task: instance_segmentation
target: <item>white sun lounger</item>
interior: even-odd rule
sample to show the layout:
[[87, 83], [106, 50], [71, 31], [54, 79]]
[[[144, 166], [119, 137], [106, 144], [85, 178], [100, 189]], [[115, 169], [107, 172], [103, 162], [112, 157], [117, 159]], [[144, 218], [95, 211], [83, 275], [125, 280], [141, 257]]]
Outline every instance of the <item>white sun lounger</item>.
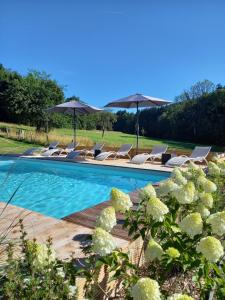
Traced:
[[129, 154], [130, 149], [131, 151], [132, 145], [133, 144], [125, 144], [120, 147], [120, 148], [117, 152], [113, 151], [103, 152], [98, 155], [95, 159], [101, 161], [102, 161], [113, 155], [115, 160], [118, 156], [126, 157], [124, 156], [128, 156], [131, 160], [131, 158]]
[[67, 154], [66, 158], [69, 159], [73, 160], [74, 159], [78, 157], [82, 154], [82, 150], [80, 151], [81, 150], [77, 150], [75, 151], [71, 151], [71, 152]]
[[172, 167], [181, 166], [188, 162], [188, 161], [199, 162], [205, 162], [207, 165], [207, 161], [206, 158], [209, 153], [211, 149], [211, 147], [195, 147], [195, 149], [194, 149], [189, 157], [184, 155], [180, 156], [174, 157], [167, 161], [166, 166]]
[[91, 150], [85, 150], [87, 149], [81, 150], [85, 153], [84, 154], [86, 158], [86, 155], [92, 155], [92, 156], [94, 155], [96, 150], [102, 150], [104, 146], [104, 144], [98, 143], [96, 143]]
[[48, 147], [47, 148], [43, 147], [39, 147], [27, 149], [22, 155], [24, 156], [28, 156], [33, 155], [36, 153], [39, 154], [37, 153], [41, 154], [39, 153], [43, 152], [53, 149], [58, 149], [55, 147], [57, 147], [59, 143], [58, 141], [53, 141], [55, 142], [50, 143]]
[[61, 149], [60, 148], [56, 148], [54, 149], [50, 149], [41, 153], [40, 155], [44, 157], [49, 157], [55, 154], [59, 156], [61, 153]]
[[83, 155], [86, 159], [86, 155], [89, 154], [94, 155], [96, 149], [97, 150], [101, 150], [104, 146], [104, 144], [95, 144], [91, 150], [85, 149], [71, 151], [66, 157], [66, 158], [71, 159], [73, 159], [77, 157], [77, 156], [81, 156]]
[[79, 146], [79, 143], [78, 142], [74, 144], [74, 142], [70, 142], [72, 143], [68, 144], [66, 148], [62, 149], [61, 150], [60, 154], [64, 153], [67, 154], [73, 151], [75, 151], [73, 150]]
[[131, 162], [135, 164], [141, 164], [145, 163], [149, 158], [151, 162], [158, 158], [161, 159], [162, 154], [167, 152], [168, 146], [166, 145], [163, 146], [154, 146], [151, 152], [152, 153], [144, 153], [136, 155], [132, 158]]

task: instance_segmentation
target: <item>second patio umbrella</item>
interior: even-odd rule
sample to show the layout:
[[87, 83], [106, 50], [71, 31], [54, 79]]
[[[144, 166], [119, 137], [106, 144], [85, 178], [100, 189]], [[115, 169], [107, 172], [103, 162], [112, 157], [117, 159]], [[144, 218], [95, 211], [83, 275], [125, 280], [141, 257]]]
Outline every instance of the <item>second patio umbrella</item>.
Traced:
[[76, 140], [76, 135], [77, 119], [77, 115], [80, 114], [89, 114], [99, 112], [103, 111], [102, 110], [102, 109], [77, 101], [74, 100], [74, 101], [65, 102], [61, 104], [55, 106], [46, 110], [51, 113], [63, 113], [73, 115], [73, 128], [74, 134], [73, 140], [75, 146]]
[[136, 153], [138, 153], [139, 141], [139, 108], [142, 107], [160, 106], [163, 105], [168, 104], [171, 102], [166, 100], [140, 94], [135, 94], [127, 97], [116, 100], [108, 103], [105, 107], [132, 108], [136, 108]]

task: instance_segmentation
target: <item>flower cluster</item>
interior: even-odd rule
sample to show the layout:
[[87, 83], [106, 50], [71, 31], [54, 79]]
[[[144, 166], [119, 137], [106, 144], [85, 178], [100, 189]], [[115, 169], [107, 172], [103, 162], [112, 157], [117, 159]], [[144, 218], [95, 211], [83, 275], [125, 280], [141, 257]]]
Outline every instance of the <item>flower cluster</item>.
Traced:
[[169, 211], [168, 207], [162, 202], [161, 202], [159, 198], [155, 197], [151, 197], [147, 202], [146, 211], [148, 215], [149, 215], [156, 221], [162, 222], [164, 219], [164, 215], [168, 213]]
[[220, 241], [214, 237], [210, 236], [202, 238], [196, 248], [197, 252], [202, 253], [202, 254], [208, 261], [212, 262], [216, 262], [222, 257], [224, 253], [223, 246], [222, 246]]
[[203, 192], [199, 194], [199, 198], [202, 204], [205, 206], [209, 208], [212, 208], [213, 204], [213, 198], [212, 194], [204, 192]]
[[116, 211], [122, 212], [123, 213], [130, 209], [133, 205], [130, 199], [129, 195], [119, 190], [120, 189], [113, 188], [111, 191], [111, 196], [112, 204]]
[[93, 251], [101, 256], [104, 256], [111, 253], [116, 247], [116, 246], [115, 242], [113, 238], [108, 232], [103, 229], [99, 227], [96, 227], [94, 231], [92, 237], [93, 247]]
[[183, 185], [187, 184], [187, 179], [183, 176], [181, 171], [177, 168], [175, 168], [172, 173], [171, 176], [171, 177], [175, 183], [179, 185]]
[[134, 300], [160, 300], [160, 292], [158, 282], [152, 279], [148, 278], [142, 278], [137, 281], [137, 282], [133, 287], [131, 291], [131, 296], [132, 296]]
[[146, 248], [145, 253], [145, 258], [147, 262], [152, 261], [155, 259], [159, 259], [160, 260], [163, 254], [163, 250], [161, 246], [155, 241], [152, 239], [150, 239]]
[[180, 257], [180, 253], [177, 249], [173, 247], [170, 247], [165, 251], [167, 255], [173, 259]]
[[149, 184], [147, 185], [143, 188], [139, 190], [139, 199], [143, 201], [147, 200], [152, 197], [156, 197], [156, 192], [153, 186], [151, 185], [153, 184]]
[[193, 183], [193, 182], [189, 181], [186, 185], [180, 187], [172, 193], [172, 194], [180, 204], [188, 204], [192, 203], [195, 199], [195, 187]]
[[208, 171], [209, 175], [214, 176], [220, 175], [220, 167], [216, 164], [213, 162], [209, 162], [208, 165]]
[[176, 184], [173, 180], [169, 179], [164, 181], [163, 181], [159, 183], [159, 188], [158, 186], [157, 192], [158, 196], [163, 196], [167, 195], [172, 192], [179, 188], [178, 184]]
[[200, 213], [199, 213], [195, 212], [197, 213], [192, 213], [188, 215], [181, 221], [179, 225], [180, 229], [192, 238], [196, 235], [201, 234], [202, 232], [203, 226], [203, 222]]
[[112, 229], [117, 223], [115, 211], [116, 210], [112, 207], [107, 207], [101, 211], [101, 213], [97, 219], [96, 226], [101, 228], [109, 232], [112, 230]]
[[207, 223], [211, 225], [212, 231], [212, 233], [216, 234], [220, 236], [224, 235], [225, 233], [225, 211], [221, 211], [223, 212], [220, 212], [213, 214], [207, 219]]
[[219, 159], [219, 158], [215, 160], [217, 165], [220, 169], [220, 175], [225, 176], [225, 160]]
[[201, 203], [197, 205], [196, 210], [199, 214], [200, 212], [200, 214], [202, 218], [207, 218], [210, 214], [210, 213], [209, 209], [202, 204]]
[[32, 241], [27, 241], [27, 248], [30, 253], [35, 253], [35, 257], [33, 263], [40, 267], [43, 266], [47, 265], [52, 262], [55, 261], [55, 252], [52, 248], [50, 251], [52, 252], [50, 254], [48, 248], [45, 244], [41, 244], [35, 243]]
[[197, 181], [199, 187], [203, 189], [206, 193], [211, 193], [216, 191], [217, 190], [217, 186], [213, 182], [209, 180], [205, 177], [203, 176], [199, 176], [198, 180]]

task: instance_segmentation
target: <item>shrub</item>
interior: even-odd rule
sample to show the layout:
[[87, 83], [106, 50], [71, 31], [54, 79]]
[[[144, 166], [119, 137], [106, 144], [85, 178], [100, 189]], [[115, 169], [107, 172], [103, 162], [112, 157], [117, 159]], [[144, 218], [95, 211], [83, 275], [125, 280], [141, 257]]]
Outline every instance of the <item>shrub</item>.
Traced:
[[[225, 220], [224, 216], [225, 182], [225, 163], [217, 158], [215, 163], [209, 165], [209, 169], [203, 172], [201, 167], [191, 163], [187, 169], [175, 169], [170, 179], [161, 183], [158, 188], [148, 185], [139, 191], [139, 205], [137, 209], [133, 209], [129, 206], [122, 210], [125, 216], [125, 227], [133, 239], [142, 238], [143, 244], [137, 264], [132, 264], [128, 254], [124, 253], [118, 249], [113, 250], [115, 246], [110, 248], [105, 239], [103, 244], [98, 243], [97, 253], [95, 245], [88, 247], [89, 253], [93, 254], [87, 269], [82, 270], [89, 281], [89, 287], [86, 291], [86, 296], [93, 296], [93, 290], [89, 288], [97, 284], [96, 280], [101, 266], [108, 270], [109, 282], [116, 279], [120, 287], [113, 291], [115, 297], [120, 297], [130, 299], [208, 299], [209, 295], [218, 299], [225, 299], [225, 277], [224, 246]], [[117, 190], [113, 189], [112, 194], [113, 198], [112, 205], [118, 208], [118, 201], [128, 201], [129, 197]], [[111, 246], [113, 237], [107, 233]], [[105, 290], [105, 294], [109, 297], [109, 290]], [[98, 226], [106, 227], [98, 222]], [[144, 257], [144, 264], [140, 263]], [[111, 220], [105, 220], [106, 224]], [[101, 253], [101, 257], [95, 254]]]

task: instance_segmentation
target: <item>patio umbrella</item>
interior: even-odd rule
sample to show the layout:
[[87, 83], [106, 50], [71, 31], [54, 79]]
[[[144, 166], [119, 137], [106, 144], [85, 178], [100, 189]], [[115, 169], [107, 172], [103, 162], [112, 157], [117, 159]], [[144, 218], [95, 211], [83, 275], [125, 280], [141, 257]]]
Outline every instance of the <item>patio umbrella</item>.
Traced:
[[138, 146], [139, 140], [139, 108], [142, 107], [148, 107], [165, 105], [170, 103], [170, 101], [165, 100], [144, 95], [140, 94], [136, 93], [138, 94], [131, 95], [108, 103], [105, 107], [134, 108], [136, 108], [136, 153], [138, 153], [138, 149], [139, 145]]
[[75, 147], [76, 139], [76, 135], [77, 119], [77, 115], [80, 114], [89, 114], [99, 112], [103, 110], [78, 101], [73, 101], [65, 102], [61, 104], [55, 106], [46, 110], [51, 113], [62, 113], [69, 114], [73, 115], [73, 125], [74, 137], [73, 139], [74, 145]]

